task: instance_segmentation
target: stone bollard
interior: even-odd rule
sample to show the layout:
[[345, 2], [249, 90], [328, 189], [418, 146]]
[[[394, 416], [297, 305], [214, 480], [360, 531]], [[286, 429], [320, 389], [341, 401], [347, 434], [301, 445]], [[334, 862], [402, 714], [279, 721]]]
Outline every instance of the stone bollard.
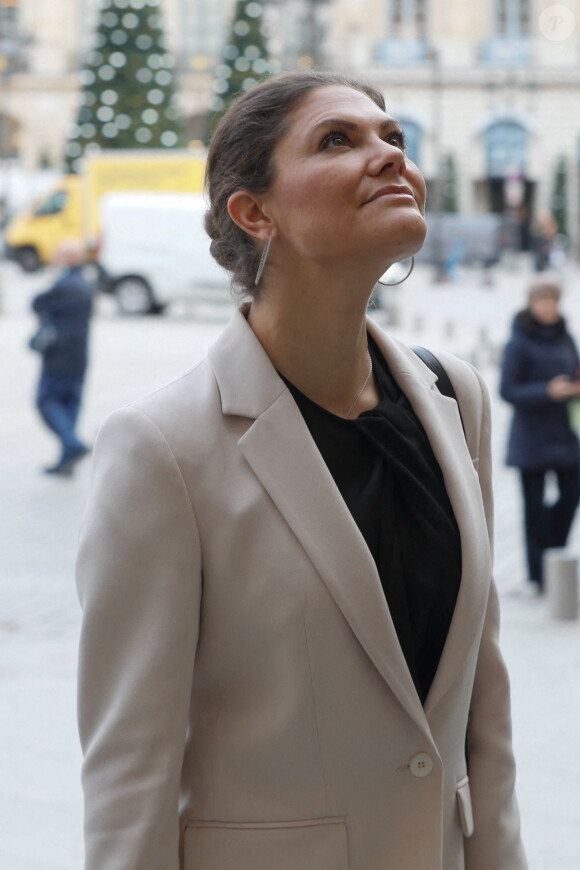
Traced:
[[565, 548], [546, 550], [544, 557], [544, 571], [550, 614], [554, 619], [567, 620], [574, 620], [578, 618], [578, 556]]
[[443, 332], [446, 340], [454, 340], [456, 333], [456, 325], [455, 321], [451, 320], [446, 320], [443, 325]]
[[416, 335], [420, 334], [424, 330], [425, 322], [424, 318], [422, 314], [417, 313], [414, 316], [412, 324], [412, 332]]

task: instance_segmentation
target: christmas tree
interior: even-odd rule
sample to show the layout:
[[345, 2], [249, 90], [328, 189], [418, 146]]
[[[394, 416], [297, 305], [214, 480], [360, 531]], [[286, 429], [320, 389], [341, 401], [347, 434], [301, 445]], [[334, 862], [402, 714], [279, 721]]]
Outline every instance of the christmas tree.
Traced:
[[229, 106], [242, 94], [250, 90], [262, 79], [266, 77], [272, 72], [267, 45], [267, 29], [263, 20], [263, 5], [255, 0], [237, 0], [230, 34], [222, 54], [222, 59], [215, 71], [215, 79], [213, 83], [213, 91], [207, 123], [207, 139], [209, 140], [219, 121]]
[[101, 0], [99, 19], [93, 49], [88, 58], [88, 64], [81, 74], [82, 94], [76, 123], [71, 126], [65, 152], [66, 170], [73, 173], [81, 170], [83, 156], [104, 149], [153, 148], [165, 149], [185, 146], [185, 136], [174, 91], [173, 58], [167, 49], [163, 31], [159, 0]]

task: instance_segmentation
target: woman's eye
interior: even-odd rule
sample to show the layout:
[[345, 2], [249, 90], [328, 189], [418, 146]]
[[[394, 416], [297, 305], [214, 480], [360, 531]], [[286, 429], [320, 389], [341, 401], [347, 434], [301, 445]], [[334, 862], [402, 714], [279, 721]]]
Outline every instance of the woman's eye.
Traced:
[[386, 141], [404, 151], [406, 148], [406, 143], [404, 135], [402, 132], [395, 132], [397, 133], [392, 133], [387, 136]]
[[339, 131], [332, 131], [323, 139], [322, 144], [323, 149], [339, 147], [347, 144], [347, 136]]

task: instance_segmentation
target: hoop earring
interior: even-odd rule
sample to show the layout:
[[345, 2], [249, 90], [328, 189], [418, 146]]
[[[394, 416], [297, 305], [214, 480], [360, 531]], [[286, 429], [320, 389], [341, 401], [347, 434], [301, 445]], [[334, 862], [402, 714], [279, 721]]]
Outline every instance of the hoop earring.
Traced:
[[407, 280], [413, 270], [415, 262], [414, 255], [411, 259], [411, 264], [410, 268], [408, 272], [401, 280], [393, 282], [385, 282], [380, 280], [376, 281], [383, 286], [395, 286], [400, 284]]
[[259, 263], [257, 272], [255, 280], [255, 287], [259, 284], [264, 270], [269, 253], [270, 248], [272, 240], [272, 235], [270, 235], [263, 250], [261, 258]]

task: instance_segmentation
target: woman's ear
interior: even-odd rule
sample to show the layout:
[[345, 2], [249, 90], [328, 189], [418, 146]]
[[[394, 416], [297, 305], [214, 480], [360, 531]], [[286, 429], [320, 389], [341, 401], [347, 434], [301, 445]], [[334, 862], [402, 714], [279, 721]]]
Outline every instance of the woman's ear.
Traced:
[[274, 229], [272, 222], [262, 211], [259, 199], [249, 192], [241, 190], [236, 192], [230, 196], [227, 206], [230, 217], [240, 228], [250, 235], [265, 241], [272, 236]]

